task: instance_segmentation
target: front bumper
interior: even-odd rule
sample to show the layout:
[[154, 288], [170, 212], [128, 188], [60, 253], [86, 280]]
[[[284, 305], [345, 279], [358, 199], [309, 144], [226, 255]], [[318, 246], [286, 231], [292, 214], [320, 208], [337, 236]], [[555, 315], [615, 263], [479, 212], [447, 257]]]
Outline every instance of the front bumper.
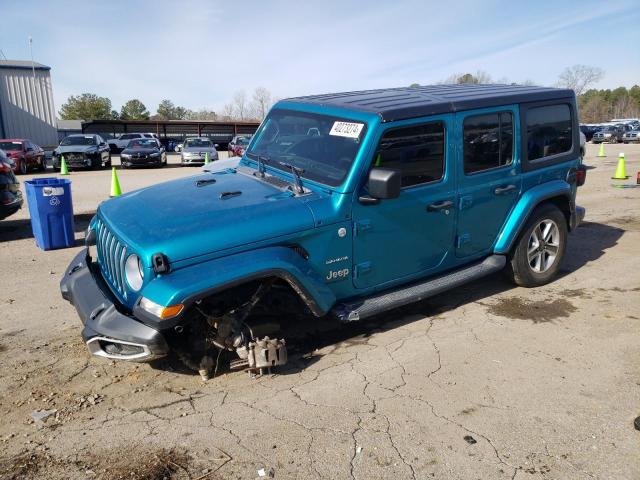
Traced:
[[[17, 192], [14, 196], [14, 200], [8, 203], [0, 203], [0, 220], [1, 220], [10, 216], [17, 212], [23, 205], [23, 198], [21, 192]], [[0, 200], [2, 197], [2, 192], [0, 192]], [[7, 194], [10, 192], [6, 192]]]
[[93, 355], [120, 360], [147, 361], [164, 356], [170, 350], [162, 333], [140, 322], [134, 317], [120, 311], [116, 302], [94, 265], [90, 263], [85, 247], [70, 263], [60, 284], [62, 297], [74, 306], [83, 324], [82, 337]]
[[121, 162], [124, 166], [131, 167], [157, 166], [162, 165], [162, 157], [147, 157], [145, 158], [131, 158], [125, 159], [121, 158]]

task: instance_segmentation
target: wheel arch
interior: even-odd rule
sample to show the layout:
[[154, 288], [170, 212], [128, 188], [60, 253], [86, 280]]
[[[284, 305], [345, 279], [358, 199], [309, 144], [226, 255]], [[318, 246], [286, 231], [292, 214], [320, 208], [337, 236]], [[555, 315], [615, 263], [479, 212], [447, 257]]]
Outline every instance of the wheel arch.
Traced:
[[571, 187], [567, 182], [559, 180], [555, 180], [534, 187], [526, 191], [521, 197], [505, 223], [499, 235], [494, 248], [494, 253], [499, 254], [508, 254], [514, 245], [524, 226], [534, 210], [544, 204], [552, 204], [559, 208], [566, 220], [568, 231], [572, 230], [573, 220], [575, 216], [575, 204]]
[[[185, 311], [197, 301], [247, 283], [274, 278], [281, 280], [290, 286], [300, 299], [315, 316], [324, 316], [336, 301], [335, 295], [322, 278], [294, 248], [283, 246], [265, 248], [228, 256], [181, 268], [153, 279], [142, 292], [145, 297], [161, 305], [174, 305], [180, 303], [185, 306]], [[177, 317], [171, 321], [161, 320], [163, 326], [168, 327], [180, 322], [181, 318]], [[136, 312], [148, 320], [153, 320], [136, 306]]]

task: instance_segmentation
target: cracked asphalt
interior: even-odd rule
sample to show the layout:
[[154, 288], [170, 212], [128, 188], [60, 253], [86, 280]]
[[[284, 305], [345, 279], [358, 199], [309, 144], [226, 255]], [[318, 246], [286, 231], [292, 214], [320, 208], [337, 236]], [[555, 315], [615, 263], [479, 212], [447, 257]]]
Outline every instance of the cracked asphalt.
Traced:
[[[290, 364], [273, 375], [251, 378], [244, 372], [224, 372], [206, 383], [171, 360], [151, 364], [117, 363], [90, 357], [79, 338], [80, 326], [74, 309], [59, 297], [58, 280], [77, 249], [40, 252], [30, 237], [26, 211], [0, 223], [0, 422], [0, 478], [208, 478], [256, 478], [260, 469], [273, 478], [388, 479], [640, 479], [640, 432], [634, 429], [633, 419], [640, 415], [640, 188], [613, 188], [612, 183], [634, 184], [640, 165], [640, 145], [607, 145], [607, 158], [595, 158], [597, 146], [588, 145], [588, 182], [579, 192], [578, 203], [588, 208], [585, 223], [571, 236], [559, 279], [539, 289], [515, 288], [498, 275], [361, 323], [340, 328], [330, 323], [318, 325], [288, 343], [292, 348]], [[100, 197], [95, 192], [110, 172], [79, 172], [72, 175], [79, 237]], [[120, 183], [139, 186], [196, 170], [123, 171]], [[628, 182], [611, 181], [618, 152], [627, 153]], [[49, 416], [43, 420], [32, 419], [32, 412], [45, 410]]]

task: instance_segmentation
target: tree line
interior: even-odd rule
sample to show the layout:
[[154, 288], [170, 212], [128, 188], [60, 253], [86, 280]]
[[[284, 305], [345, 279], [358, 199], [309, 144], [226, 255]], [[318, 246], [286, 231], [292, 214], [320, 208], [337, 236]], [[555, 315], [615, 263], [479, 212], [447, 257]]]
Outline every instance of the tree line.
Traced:
[[[192, 110], [176, 105], [170, 100], [166, 99], [161, 101], [156, 109], [156, 113], [152, 115], [144, 104], [138, 99], [133, 99], [126, 102], [119, 111], [113, 110], [111, 102], [108, 98], [89, 93], [69, 97], [59, 112], [61, 119], [79, 119], [83, 120], [102, 119], [145, 120], [196, 120], [241, 121], [261, 121], [277, 100], [265, 87], [257, 87], [250, 96], [244, 91], [236, 92], [229, 103], [225, 104], [219, 112], [204, 108], [197, 110]], [[582, 65], [575, 65], [566, 68], [561, 72], [554, 86], [569, 88], [575, 91], [577, 98], [580, 122], [585, 123], [600, 123], [615, 118], [640, 118], [640, 86], [635, 85], [630, 88], [621, 87], [611, 90], [590, 88], [604, 77], [604, 71], [597, 67]], [[487, 72], [479, 71], [475, 73], [456, 73], [437, 83], [446, 84], [487, 84], [492, 83], [530, 85], [538, 85], [534, 81], [529, 79], [519, 82], [511, 82], [505, 78], [494, 79]], [[418, 82], [409, 87], [419, 87]]]
[[60, 109], [58, 114], [62, 120], [99, 120], [110, 119], [133, 120], [196, 120], [229, 121], [261, 121], [276, 100], [268, 89], [259, 86], [249, 97], [244, 90], [235, 93], [231, 101], [225, 105], [220, 112], [204, 108], [193, 110], [174, 104], [170, 99], [163, 99], [156, 108], [156, 113], [152, 115], [146, 106], [138, 99], [128, 100], [119, 111], [112, 109], [112, 103], [109, 98], [90, 93], [85, 93], [75, 96], [70, 96]]
[[[597, 89], [589, 88], [604, 78], [605, 71], [598, 67], [578, 64], [564, 69], [560, 74], [557, 81], [553, 86], [568, 88], [576, 92], [580, 123], [602, 123], [615, 118], [640, 118], [640, 86], [635, 85], [630, 88], [620, 87], [613, 89]], [[532, 80], [525, 80], [521, 82], [511, 82], [505, 78], [494, 80], [488, 72], [478, 71], [474, 74], [468, 73], [453, 74], [439, 83], [444, 84], [488, 84], [492, 83], [528, 85], [538, 85]], [[419, 83], [414, 83], [409, 87], [418, 87]]]

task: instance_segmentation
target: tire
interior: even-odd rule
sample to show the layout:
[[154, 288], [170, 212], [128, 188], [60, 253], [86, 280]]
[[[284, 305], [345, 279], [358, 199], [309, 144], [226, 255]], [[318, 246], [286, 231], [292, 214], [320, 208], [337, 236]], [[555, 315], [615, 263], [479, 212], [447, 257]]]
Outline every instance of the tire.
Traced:
[[43, 156], [40, 163], [38, 167], [39, 171], [43, 172], [46, 171], [46, 157]]
[[[506, 272], [512, 281], [520, 286], [529, 288], [544, 285], [553, 280], [559, 270], [566, 248], [568, 230], [565, 216], [555, 205], [547, 203], [536, 208], [526, 224], [509, 256]], [[540, 244], [540, 237], [544, 239]]]
[[111, 155], [110, 153], [107, 162], [105, 164], [105, 168], [110, 169], [111, 169], [112, 165], [112, 160]]
[[18, 173], [22, 175], [27, 174], [28, 170], [28, 167], [27, 162], [25, 159], [21, 159], [19, 160], [18, 169]]

